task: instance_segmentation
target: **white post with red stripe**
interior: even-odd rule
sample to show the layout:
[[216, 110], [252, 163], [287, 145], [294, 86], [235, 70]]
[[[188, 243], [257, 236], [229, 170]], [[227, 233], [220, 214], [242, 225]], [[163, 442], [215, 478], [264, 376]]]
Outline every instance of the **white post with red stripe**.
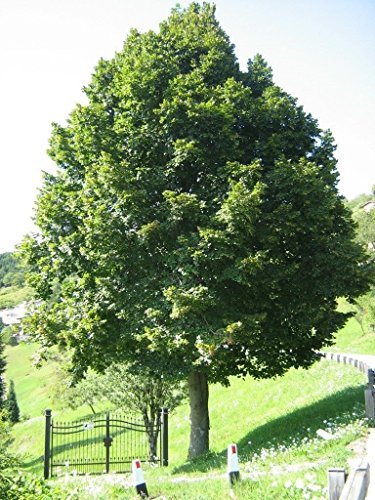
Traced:
[[134, 485], [138, 494], [142, 497], [149, 497], [146, 484], [145, 481], [143, 472], [141, 466], [141, 461], [137, 459], [132, 461], [132, 469], [133, 479]]
[[235, 444], [230, 444], [228, 447], [228, 466], [229, 482], [231, 486], [237, 481], [238, 481], [240, 476], [239, 469], [239, 464], [237, 450], [237, 445]]

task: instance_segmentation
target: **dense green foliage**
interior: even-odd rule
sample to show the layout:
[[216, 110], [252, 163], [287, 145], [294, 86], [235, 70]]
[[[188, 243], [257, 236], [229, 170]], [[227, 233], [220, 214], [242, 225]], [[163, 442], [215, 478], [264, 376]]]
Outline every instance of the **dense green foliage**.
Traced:
[[[189, 387], [194, 390], [216, 381], [227, 383], [229, 375], [264, 377], [280, 375], [293, 366], [310, 366], [318, 349], [332, 341], [334, 332], [344, 325], [348, 315], [336, 310], [336, 297], [344, 296], [352, 300], [366, 290], [369, 273], [364, 252], [354, 241], [354, 227], [349, 213], [338, 193], [334, 142], [329, 132], [323, 132], [293, 97], [274, 84], [271, 69], [259, 54], [249, 61], [247, 71], [241, 72], [231, 42], [216, 20], [213, 6], [193, 4], [185, 10], [176, 8], [156, 33], [131, 31], [122, 51], [109, 61], [100, 61], [86, 90], [88, 105], [75, 107], [65, 127], [55, 124], [51, 139], [50, 155], [58, 167], [56, 175], [46, 175], [35, 218], [42, 235], [24, 240], [23, 254], [31, 270], [29, 280], [42, 302], [26, 326], [43, 345], [60, 344], [74, 349], [74, 368], [78, 377], [90, 365], [101, 372], [113, 362], [127, 362], [135, 368], [140, 364], [157, 374], [189, 379]], [[207, 416], [201, 428], [209, 426]]]
[[10, 325], [4, 327], [1, 331], [1, 338], [4, 344], [13, 346], [17, 345], [18, 342], [16, 334], [19, 328], [15, 325], [12, 326]]
[[45, 303], [37, 314], [41, 341], [68, 343], [74, 348], [77, 366], [91, 364], [102, 370], [113, 358], [130, 357], [161, 371], [190, 372], [192, 365], [208, 371], [211, 379], [222, 379], [232, 372], [260, 376], [281, 373], [292, 365], [311, 363], [311, 352], [321, 346], [345, 322], [345, 316], [334, 312], [334, 300], [339, 295], [354, 296], [366, 287], [363, 274], [357, 264], [363, 256], [351, 240], [354, 234], [349, 215], [337, 193], [334, 148], [330, 135], [321, 133], [314, 118], [305, 114], [295, 100], [272, 83], [271, 72], [261, 57], [256, 57], [246, 73], [241, 73], [228, 38], [217, 24], [212, 7], [192, 5], [187, 11], [175, 10], [168, 21], [161, 24], [160, 33], [130, 33], [122, 52], [111, 61], [101, 61], [86, 92], [90, 104], [76, 107], [66, 128], [55, 125], [50, 154], [60, 168], [57, 176], [47, 176], [38, 204], [37, 220], [43, 238], [26, 240], [25, 253], [34, 271], [30, 280]]
[[8, 252], [6, 253], [0, 254], [0, 288], [11, 286], [15, 286], [20, 287], [24, 286], [25, 280], [25, 274], [26, 270], [22, 266], [20, 262], [13, 253]]
[[42, 500], [58, 500], [63, 498], [62, 493], [59, 496], [59, 488], [51, 488], [45, 481], [38, 477], [31, 475], [25, 474], [20, 470], [12, 468], [0, 472], [0, 495], [3, 500]]

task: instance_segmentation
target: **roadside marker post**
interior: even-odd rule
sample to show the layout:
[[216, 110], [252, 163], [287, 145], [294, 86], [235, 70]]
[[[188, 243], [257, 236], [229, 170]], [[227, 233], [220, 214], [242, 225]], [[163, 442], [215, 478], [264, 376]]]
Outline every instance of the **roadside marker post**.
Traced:
[[132, 470], [134, 485], [138, 494], [142, 497], [144, 498], [148, 498], [149, 497], [142, 469], [140, 460], [133, 460], [132, 463]]
[[230, 444], [228, 447], [228, 468], [229, 482], [231, 487], [232, 487], [234, 483], [240, 479], [239, 466], [238, 456], [237, 449], [237, 445], [235, 444]]

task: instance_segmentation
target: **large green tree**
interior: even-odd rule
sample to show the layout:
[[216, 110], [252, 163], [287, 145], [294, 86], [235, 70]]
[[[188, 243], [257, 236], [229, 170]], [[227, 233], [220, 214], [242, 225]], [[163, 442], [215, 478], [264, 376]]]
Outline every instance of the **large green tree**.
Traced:
[[273, 83], [272, 71], [259, 54], [249, 61], [247, 70], [241, 72], [230, 40], [217, 22], [213, 5], [192, 3], [187, 9], [176, 8], [157, 32], [130, 32], [122, 51], [108, 61], [100, 60], [85, 93], [89, 103], [75, 107], [65, 126], [54, 124], [49, 155], [57, 164], [56, 175], [47, 175], [37, 203], [36, 221], [41, 233], [24, 240], [24, 255], [32, 270], [30, 280], [41, 302], [27, 328], [46, 346], [58, 343], [73, 349], [77, 377], [89, 366], [101, 371], [114, 362], [126, 362], [135, 368], [141, 365], [156, 374], [188, 379], [191, 413], [190, 458], [209, 449], [208, 383], [228, 383], [228, 376], [274, 377], [293, 367], [308, 367], [316, 358], [316, 353], [345, 322], [348, 316], [336, 311], [336, 296], [346, 296], [351, 300], [366, 289], [366, 264], [361, 248], [353, 242], [354, 228], [338, 191], [334, 141], [292, 97]]

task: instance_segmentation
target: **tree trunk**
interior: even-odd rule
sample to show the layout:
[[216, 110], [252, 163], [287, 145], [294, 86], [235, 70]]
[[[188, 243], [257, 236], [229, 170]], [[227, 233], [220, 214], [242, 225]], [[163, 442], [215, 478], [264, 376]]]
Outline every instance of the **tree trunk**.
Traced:
[[92, 404], [90, 403], [88, 403], [89, 406], [93, 414], [96, 415], [96, 413], [94, 408]]
[[207, 375], [205, 373], [197, 372], [192, 372], [189, 376], [188, 382], [189, 388], [190, 410], [190, 423], [191, 427], [190, 432], [190, 443], [189, 447], [188, 458], [191, 459], [209, 450], [209, 423], [208, 400], [209, 395]]
[[148, 415], [147, 410], [143, 410], [143, 419], [148, 439], [149, 447], [149, 460], [151, 463], [155, 463], [157, 459], [157, 445], [159, 433], [159, 429], [161, 414], [160, 414], [159, 408], [155, 411], [150, 410], [150, 416]]

